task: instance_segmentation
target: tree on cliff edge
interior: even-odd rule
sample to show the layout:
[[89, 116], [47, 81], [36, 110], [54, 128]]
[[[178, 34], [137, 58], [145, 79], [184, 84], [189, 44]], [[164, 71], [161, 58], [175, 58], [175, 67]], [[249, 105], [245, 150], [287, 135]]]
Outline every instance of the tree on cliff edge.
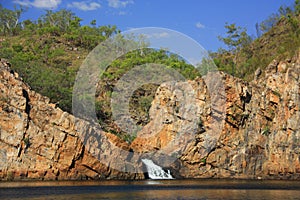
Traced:
[[239, 53], [242, 48], [250, 44], [252, 40], [251, 41], [251, 37], [247, 34], [247, 30], [246, 29], [236, 25], [235, 23], [231, 24], [226, 23], [225, 27], [227, 30], [226, 35], [228, 36], [224, 37], [220, 36], [218, 37], [220, 41], [224, 42], [225, 45], [227, 45], [229, 50], [232, 55], [234, 55], [232, 69], [231, 75], [235, 75], [235, 69], [238, 64]]

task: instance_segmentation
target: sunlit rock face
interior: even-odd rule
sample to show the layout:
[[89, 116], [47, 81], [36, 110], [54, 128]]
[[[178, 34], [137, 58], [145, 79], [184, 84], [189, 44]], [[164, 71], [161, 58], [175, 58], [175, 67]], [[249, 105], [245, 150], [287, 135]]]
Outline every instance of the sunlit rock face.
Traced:
[[[221, 130], [216, 144], [212, 145], [209, 152], [203, 151], [206, 139], [211, 133], [204, 136], [215, 124], [211, 122], [211, 99], [203, 78], [188, 82], [195, 90], [194, 99], [180, 95], [178, 87], [187, 91], [187, 84], [181, 83], [166, 83], [158, 89], [150, 111], [151, 120], [139, 133], [137, 138], [131, 145], [134, 151], [144, 152], [165, 150], [165, 146], [171, 146], [174, 151], [185, 146], [181, 154], [176, 154], [177, 158], [170, 168], [178, 177], [195, 178], [259, 178], [276, 179], [280, 178], [295, 179], [300, 179], [300, 114], [299, 109], [300, 99], [299, 95], [300, 55], [291, 60], [286, 62], [273, 61], [266, 69], [264, 73], [255, 74], [255, 79], [249, 83], [226, 74], [221, 73], [222, 80], [225, 88], [226, 100], [225, 123]], [[186, 141], [174, 141], [178, 132], [195, 134], [194, 139]], [[198, 128], [190, 120], [196, 114], [201, 119]], [[186, 112], [187, 107], [195, 105], [192, 112]]]
[[[212, 99], [205, 83], [205, 77], [185, 82], [171, 82], [162, 84], [157, 90], [149, 113], [150, 122], [137, 133], [137, 137], [130, 145], [112, 134], [97, 130], [93, 140], [82, 141], [82, 135], [95, 131], [90, 123], [76, 118], [58, 108], [47, 98], [33, 91], [21, 78], [18, 74], [10, 70], [8, 62], [1, 60], [0, 65], [0, 179], [35, 179], [46, 180], [79, 179], [141, 179], [145, 178], [144, 173], [128, 173], [121, 169], [125, 161], [128, 168], [137, 167], [142, 167], [141, 159], [145, 153], [150, 153], [153, 157], [153, 161], [168, 170], [177, 178], [258, 178], [279, 179], [283, 178], [300, 179], [300, 128], [299, 95], [300, 55], [287, 62], [272, 62], [264, 72], [256, 73], [254, 81], [248, 83], [244, 81], [222, 73], [220, 75], [224, 88], [225, 109], [223, 110], [224, 122], [221, 127], [215, 122], [212, 110], [220, 109], [212, 106]], [[156, 152], [166, 154], [172, 160], [164, 159], [165, 163], [159, 163], [159, 155], [155, 158]], [[215, 142], [207, 142], [216, 136], [218, 136]], [[169, 166], [163, 166], [167, 161], [171, 161]], [[190, 137], [177, 137], [181, 134]], [[133, 152], [137, 157], [131, 158]]]
[[[129, 153], [129, 145], [114, 135], [100, 130], [93, 130], [93, 126], [86, 121], [80, 120], [56, 107], [56, 105], [51, 103], [49, 99], [31, 90], [29, 86], [21, 80], [18, 74], [10, 70], [9, 65], [6, 61], [1, 60], [0, 67], [0, 179], [12, 179], [16, 180], [21, 179], [56, 180], [77, 179], [103, 179], [107, 178], [134, 179], [141, 179], [145, 176], [141, 173], [126, 173], [110, 168], [106, 163], [117, 163], [116, 160], [126, 159], [125, 154], [120, 155], [120, 151], [115, 151], [115, 149], [121, 149]], [[86, 146], [83, 145], [82, 134], [90, 134], [89, 131], [94, 131], [99, 135], [97, 143], [107, 147], [107, 151], [101, 153], [101, 158], [105, 158], [105, 162], [99, 162], [100, 153], [96, 153], [96, 147], [95, 142], [86, 141]], [[123, 165], [124, 161], [119, 164]]]

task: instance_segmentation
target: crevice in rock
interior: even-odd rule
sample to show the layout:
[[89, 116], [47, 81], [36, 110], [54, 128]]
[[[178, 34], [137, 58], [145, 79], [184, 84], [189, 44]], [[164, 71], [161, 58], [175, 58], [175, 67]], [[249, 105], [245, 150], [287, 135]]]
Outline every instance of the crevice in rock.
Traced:
[[69, 170], [75, 168], [75, 160], [73, 158], [70, 166], [69, 165]]
[[76, 161], [82, 159], [84, 156], [85, 151], [85, 147], [83, 144], [82, 149], [79, 156], [78, 156], [76, 160], [75, 158]]
[[226, 118], [225, 120], [226, 122], [227, 123], [231, 126], [236, 129], [239, 129], [239, 126], [233, 123]]
[[252, 96], [248, 91], [245, 91], [245, 94], [241, 96], [240, 95], [240, 99], [242, 102], [243, 103], [242, 106], [243, 108], [242, 109], [244, 112], [246, 108], [246, 104], [250, 103]]
[[24, 89], [22, 89], [22, 93], [24, 98], [26, 99], [25, 112], [27, 113], [28, 117], [29, 121], [30, 119], [30, 111], [31, 109], [29, 96], [28, 92]]
[[[31, 109], [29, 96], [28, 92], [24, 89], [22, 89], [22, 94], [25, 99], [26, 99], [25, 108], [25, 112], [27, 115], [27, 119], [25, 128], [24, 132], [23, 137], [20, 143], [22, 144], [22, 142], [25, 144], [24, 151], [25, 154], [25, 150], [30, 146], [30, 140], [28, 135], [26, 139], [26, 137], [28, 128], [29, 128], [30, 118], [30, 111]], [[21, 155], [22, 149], [23, 151], [23, 147], [24, 146], [20, 145], [18, 155], [17, 157], [20, 157]]]
[[85, 164], [83, 164], [81, 165], [92, 171], [98, 174], [99, 174], [99, 172], [91, 167]]

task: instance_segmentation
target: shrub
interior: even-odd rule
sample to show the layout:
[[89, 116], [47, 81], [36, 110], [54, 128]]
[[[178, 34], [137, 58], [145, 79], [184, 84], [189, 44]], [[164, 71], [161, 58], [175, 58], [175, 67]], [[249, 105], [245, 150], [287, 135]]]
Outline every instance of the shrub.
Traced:
[[270, 133], [270, 128], [267, 126], [266, 126], [261, 133], [263, 135], [268, 136]]

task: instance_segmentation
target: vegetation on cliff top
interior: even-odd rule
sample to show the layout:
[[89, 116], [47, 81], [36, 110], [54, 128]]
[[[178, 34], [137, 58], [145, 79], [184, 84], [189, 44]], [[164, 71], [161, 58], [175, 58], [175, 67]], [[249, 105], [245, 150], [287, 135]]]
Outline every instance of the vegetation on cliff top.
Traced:
[[219, 69], [237, 77], [242, 78], [249, 81], [253, 79], [253, 75], [256, 69], [265, 69], [271, 61], [275, 59], [279, 60], [284, 59], [291, 59], [299, 49], [300, 43], [300, 0], [295, 0], [294, 5], [291, 7], [281, 6], [278, 11], [262, 22], [256, 24], [257, 36], [250, 37], [247, 33], [247, 30], [235, 24], [226, 24], [225, 28], [227, 31], [225, 37], [220, 37], [218, 38], [228, 46], [228, 50], [220, 48], [219, 52], [210, 53]]

